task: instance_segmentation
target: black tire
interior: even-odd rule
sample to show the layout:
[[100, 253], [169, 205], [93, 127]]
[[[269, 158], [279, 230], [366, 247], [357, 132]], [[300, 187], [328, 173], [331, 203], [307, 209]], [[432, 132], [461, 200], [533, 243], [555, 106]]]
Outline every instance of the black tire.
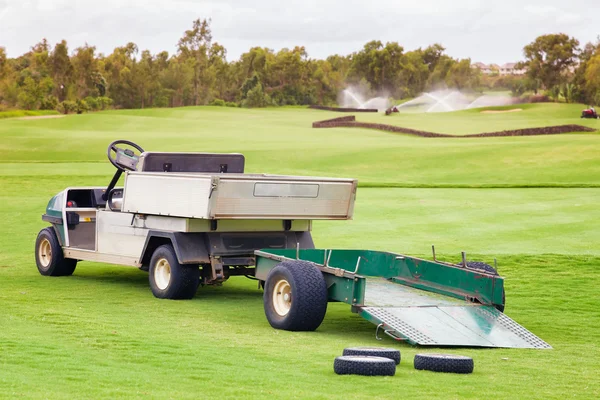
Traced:
[[394, 360], [395, 364], [398, 365], [401, 360], [401, 355], [399, 350], [389, 348], [367, 347], [352, 347], [350, 348], [345, 348], [343, 352], [343, 356], [370, 356], [381, 357], [390, 359]]
[[291, 331], [315, 331], [323, 321], [327, 308], [327, 302], [328, 298], [326, 282], [321, 271], [310, 263], [302, 261], [286, 261], [280, 263], [271, 270], [267, 277], [263, 296], [265, 313], [268, 321], [273, 328]]
[[151, 290], [155, 297], [165, 299], [192, 299], [196, 293], [200, 280], [200, 271], [197, 265], [190, 266], [179, 264], [172, 244], [159, 246], [154, 252], [150, 260], [149, 279]]
[[340, 356], [335, 358], [334, 365], [334, 372], [339, 375], [347, 375], [382, 376], [394, 376], [396, 371], [396, 363], [391, 359], [383, 357], [365, 356]]
[[477, 261], [470, 261], [468, 262], [467, 263], [467, 268], [476, 270], [480, 270], [487, 273], [494, 275], [498, 275], [498, 274], [495, 268], [488, 264], [483, 262]]
[[77, 260], [64, 257], [63, 251], [56, 234], [53, 228], [48, 227], [41, 230], [37, 237], [35, 247], [35, 257], [37, 268], [41, 275], [48, 276], [69, 276], [73, 274], [77, 264]]
[[474, 368], [474, 363], [472, 358], [464, 356], [441, 354], [416, 354], [414, 360], [414, 368], [418, 370], [424, 370], [436, 372], [467, 374], [472, 373]]
[[[496, 269], [490, 265], [486, 263], [478, 261], [471, 261], [467, 262], [467, 268], [476, 270], [480, 270], [493, 275], [499, 276]], [[505, 291], [503, 288], [502, 299], [502, 305], [495, 305], [495, 308], [499, 310], [500, 312], [504, 312], [505, 308]]]

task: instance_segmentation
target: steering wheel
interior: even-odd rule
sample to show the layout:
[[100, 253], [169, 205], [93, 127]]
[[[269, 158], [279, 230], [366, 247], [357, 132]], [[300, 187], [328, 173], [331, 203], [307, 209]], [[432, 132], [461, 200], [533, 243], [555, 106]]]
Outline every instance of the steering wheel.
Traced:
[[[117, 169], [112, 179], [107, 188], [102, 195], [102, 199], [106, 201], [110, 192], [113, 190], [123, 172], [128, 171], [135, 171], [139, 160], [139, 155], [135, 155], [134, 151], [128, 148], [119, 147], [118, 145], [126, 145], [134, 148], [139, 151], [140, 154], [144, 153], [144, 149], [140, 146], [130, 141], [124, 140], [116, 140], [109, 144], [107, 154], [109, 160]], [[113, 157], [112, 152], [116, 155]]]
[[[134, 171], [136, 168], [139, 157], [130, 149], [123, 149], [117, 145], [126, 145], [134, 148], [140, 152], [140, 154], [144, 152], [143, 148], [135, 143], [127, 140], [116, 140], [109, 144], [107, 151], [107, 156], [110, 162], [119, 170], [124, 172], [125, 170]], [[112, 152], [116, 155], [113, 158]]]

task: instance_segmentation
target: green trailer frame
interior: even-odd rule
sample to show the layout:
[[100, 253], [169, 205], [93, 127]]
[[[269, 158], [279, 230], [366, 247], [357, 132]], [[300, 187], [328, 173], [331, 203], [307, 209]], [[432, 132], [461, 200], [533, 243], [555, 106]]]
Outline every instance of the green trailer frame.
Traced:
[[471, 269], [465, 266], [426, 260], [394, 253], [368, 250], [290, 249], [270, 249], [256, 251], [256, 278], [265, 281], [271, 270], [281, 262], [293, 260], [308, 261], [322, 272], [327, 285], [329, 301], [342, 302], [351, 305], [351, 310], [377, 326], [376, 335], [381, 331], [394, 339], [416, 345], [524, 348], [551, 348], [548, 344], [499, 311], [504, 308], [504, 280], [501, 276], [482, 270]]

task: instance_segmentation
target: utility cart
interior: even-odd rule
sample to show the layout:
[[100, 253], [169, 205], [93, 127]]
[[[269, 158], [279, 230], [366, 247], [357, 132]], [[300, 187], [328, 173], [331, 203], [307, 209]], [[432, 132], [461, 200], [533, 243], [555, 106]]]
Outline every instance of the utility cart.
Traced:
[[[147, 152], [135, 143], [119, 139], [108, 146], [107, 156], [117, 170], [107, 187], [74, 187], [63, 190], [50, 200], [42, 219], [52, 225], [41, 230], [36, 241], [35, 256], [39, 273], [48, 276], [72, 276], [79, 261], [92, 261], [133, 266], [148, 272], [151, 291], [158, 298], [191, 299], [200, 285], [220, 285], [232, 276], [243, 275], [259, 280], [263, 288], [266, 319], [277, 329], [314, 331], [323, 321], [329, 300], [349, 303], [351, 310], [377, 325], [377, 335], [382, 332], [396, 339], [422, 345], [548, 348], [547, 344], [503, 314], [504, 304], [503, 279], [488, 264], [467, 262], [464, 256], [461, 265], [430, 261], [397, 254], [364, 250], [316, 250], [311, 235], [313, 219], [344, 220], [352, 218], [357, 186], [355, 179], [307, 177], [244, 173], [245, 156], [237, 154]], [[115, 187], [124, 172], [124, 187]]]

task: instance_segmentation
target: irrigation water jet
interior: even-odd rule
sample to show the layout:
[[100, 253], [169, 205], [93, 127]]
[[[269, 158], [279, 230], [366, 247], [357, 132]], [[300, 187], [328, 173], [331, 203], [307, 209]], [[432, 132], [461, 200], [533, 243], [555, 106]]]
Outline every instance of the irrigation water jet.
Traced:
[[368, 99], [361, 95], [358, 90], [351, 88], [347, 88], [342, 91], [338, 102], [342, 107], [347, 108], [370, 109], [376, 109], [379, 111], [385, 110], [388, 106], [388, 99], [385, 97], [375, 97]]
[[435, 112], [447, 112], [484, 107], [509, 105], [513, 103], [513, 99], [509, 96], [503, 95], [483, 95], [476, 97], [467, 95], [457, 90], [441, 90], [433, 92], [426, 92], [415, 98], [407, 102], [395, 106], [394, 108], [399, 111], [407, 111], [432, 113]]

